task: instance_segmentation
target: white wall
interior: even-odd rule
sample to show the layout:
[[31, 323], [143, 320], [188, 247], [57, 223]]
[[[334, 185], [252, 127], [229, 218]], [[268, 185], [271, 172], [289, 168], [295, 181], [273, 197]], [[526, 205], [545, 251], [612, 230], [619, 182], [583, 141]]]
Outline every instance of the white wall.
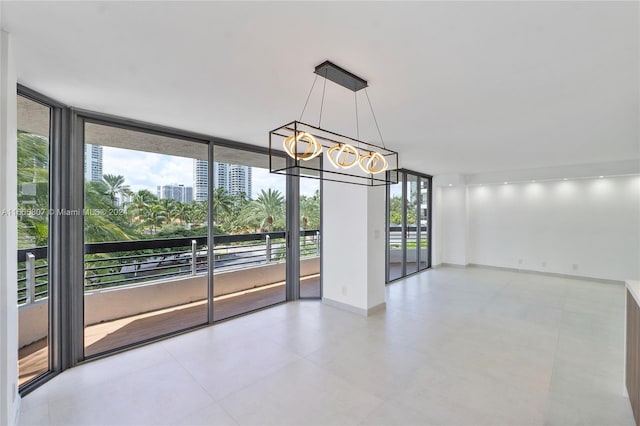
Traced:
[[[640, 279], [640, 176], [575, 179], [544, 182], [468, 186], [468, 240], [467, 263], [515, 268], [615, 280]], [[443, 205], [445, 222], [443, 262], [461, 255], [460, 242], [463, 197], [460, 190], [444, 189]]]
[[385, 303], [384, 261], [385, 199], [385, 188], [374, 188], [326, 181], [323, 188], [323, 237], [322, 248], [323, 300], [327, 303], [342, 306], [363, 313]]
[[[17, 262], [16, 256], [17, 245], [17, 226], [15, 214], [0, 214], [0, 425], [11, 425], [15, 423], [19, 398], [17, 391]], [[16, 145], [16, 78], [11, 49], [9, 34], [0, 30], [0, 211], [15, 209], [17, 204], [16, 183], [17, 170]]]
[[367, 189], [367, 283], [368, 287], [367, 308], [371, 309], [386, 303], [385, 300], [385, 264], [386, 260], [385, 247], [386, 211], [386, 187], [372, 187]]
[[433, 266], [439, 266], [442, 262], [442, 252], [441, 248], [443, 239], [442, 224], [443, 226], [442, 209], [442, 188], [434, 185], [432, 187], [432, 221], [431, 225], [432, 229], [431, 254], [432, 258], [431, 261]]
[[463, 184], [454, 186], [441, 188], [439, 214], [440, 220], [439, 227], [439, 232], [440, 254], [439, 258], [440, 262], [433, 264], [444, 263], [459, 265], [465, 265], [468, 263], [467, 252], [467, 211], [466, 188]]

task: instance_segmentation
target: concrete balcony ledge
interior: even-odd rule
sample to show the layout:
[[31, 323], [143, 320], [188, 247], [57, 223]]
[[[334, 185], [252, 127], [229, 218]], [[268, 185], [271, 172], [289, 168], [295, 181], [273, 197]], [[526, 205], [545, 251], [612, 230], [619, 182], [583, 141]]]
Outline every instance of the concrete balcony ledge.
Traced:
[[[86, 292], [84, 299], [85, 325], [90, 325], [186, 304], [207, 299], [207, 278], [206, 274], [187, 276], [103, 289]], [[214, 297], [228, 295], [284, 281], [286, 266], [284, 262], [273, 263], [235, 270], [214, 273]], [[48, 329], [48, 307], [47, 298], [33, 303], [21, 306], [19, 310], [20, 331], [19, 346], [21, 348], [45, 337]], [[300, 266], [301, 277], [320, 273], [320, 257], [301, 259]]]

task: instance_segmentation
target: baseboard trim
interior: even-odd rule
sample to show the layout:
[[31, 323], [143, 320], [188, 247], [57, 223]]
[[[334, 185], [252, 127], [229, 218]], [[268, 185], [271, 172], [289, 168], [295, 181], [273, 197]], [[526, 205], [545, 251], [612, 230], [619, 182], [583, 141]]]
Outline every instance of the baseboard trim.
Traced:
[[336, 301], [331, 299], [323, 298], [321, 302], [327, 305], [333, 307], [353, 313], [363, 316], [370, 316], [386, 309], [386, 301], [367, 309], [359, 308], [342, 302]]
[[598, 278], [585, 276], [566, 274], [543, 271], [539, 271], [526, 269], [516, 268], [504, 267], [489, 265], [470, 263], [469, 262], [468, 267], [481, 268], [493, 269], [506, 271], [528, 273], [546, 276], [556, 277], [590, 281], [594, 282], [612, 284], [621, 285], [625, 285], [624, 281]]
[[448, 267], [461, 268], [465, 268], [470, 265], [468, 264], [463, 264], [449, 263], [443, 262], [437, 266], [442, 267]]

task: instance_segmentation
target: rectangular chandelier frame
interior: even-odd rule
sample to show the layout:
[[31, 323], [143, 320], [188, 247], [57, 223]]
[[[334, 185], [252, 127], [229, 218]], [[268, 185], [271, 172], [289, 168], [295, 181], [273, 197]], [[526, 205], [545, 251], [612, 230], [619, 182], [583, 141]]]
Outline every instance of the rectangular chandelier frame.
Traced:
[[[383, 147], [349, 137], [305, 123], [298, 121], [293, 121], [269, 132], [269, 160], [271, 173], [283, 174], [344, 183], [367, 186], [381, 186], [398, 183], [397, 173], [386, 173], [396, 171], [398, 167], [398, 153]], [[291, 142], [295, 135], [306, 135], [306, 139], [301, 141], [303, 146], [311, 140], [315, 140], [313, 146], [302, 149], [298, 147], [297, 139], [290, 144], [288, 152], [288, 161], [286, 166], [282, 167], [282, 149], [287, 140]], [[382, 171], [375, 173], [368, 173], [363, 170], [368, 166], [373, 167], [369, 160], [374, 153], [381, 165], [383, 160], [387, 165]], [[345, 145], [354, 148], [342, 149]], [[306, 156], [310, 156], [309, 160], [301, 159]], [[276, 157], [280, 161], [273, 161]]]

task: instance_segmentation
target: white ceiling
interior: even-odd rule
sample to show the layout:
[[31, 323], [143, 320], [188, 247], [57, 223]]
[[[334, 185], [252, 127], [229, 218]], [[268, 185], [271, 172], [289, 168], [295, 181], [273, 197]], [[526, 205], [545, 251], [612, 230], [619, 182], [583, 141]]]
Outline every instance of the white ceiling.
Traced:
[[[392, 2], [257, 3], [183, 2], [6, 2], [2, 3], [2, 27], [12, 35], [19, 81], [66, 104], [264, 146], [268, 144], [268, 131], [298, 117], [314, 77], [314, 66], [328, 59], [370, 81], [369, 93], [387, 146], [400, 152], [402, 166], [433, 174], [456, 172], [471, 173], [636, 159], [640, 158], [639, 101], [639, 2]], [[355, 136], [354, 94], [329, 82], [326, 89], [322, 126]], [[360, 91], [359, 104], [361, 137], [377, 144], [378, 140], [364, 95]], [[304, 120], [317, 125], [322, 84], [317, 84]]]

